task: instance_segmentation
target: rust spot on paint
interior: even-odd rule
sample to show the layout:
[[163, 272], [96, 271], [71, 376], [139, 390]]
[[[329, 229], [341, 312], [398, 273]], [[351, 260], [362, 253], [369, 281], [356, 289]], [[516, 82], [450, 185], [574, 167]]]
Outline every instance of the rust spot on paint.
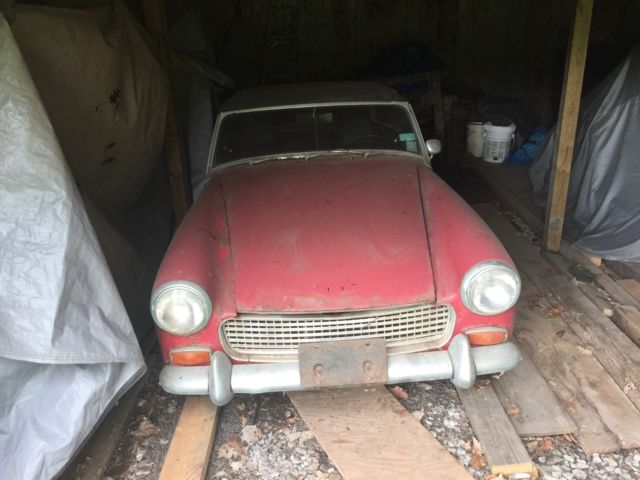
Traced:
[[228, 248], [230, 247], [230, 242], [228, 238], [223, 238], [225, 237], [218, 236], [211, 232], [203, 228], [199, 228], [200, 231], [209, 237], [209, 238], [223, 247]]

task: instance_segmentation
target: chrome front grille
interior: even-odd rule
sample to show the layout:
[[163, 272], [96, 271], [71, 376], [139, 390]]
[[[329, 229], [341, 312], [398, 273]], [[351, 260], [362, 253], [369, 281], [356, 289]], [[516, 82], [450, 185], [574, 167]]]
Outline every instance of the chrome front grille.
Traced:
[[238, 318], [225, 321], [221, 326], [221, 336], [225, 349], [230, 356], [239, 360], [252, 361], [284, 361], [296, 359], [298, 346], [302, 343], [381, 337], [386, 339], [388, 353], [406, 353], [441, 346], [447, 341], [453, 329], [454, 319], [453, 309], [447, 305], [420, 305], [392, 309], [338, 313], [304, 314], [241, 314]]

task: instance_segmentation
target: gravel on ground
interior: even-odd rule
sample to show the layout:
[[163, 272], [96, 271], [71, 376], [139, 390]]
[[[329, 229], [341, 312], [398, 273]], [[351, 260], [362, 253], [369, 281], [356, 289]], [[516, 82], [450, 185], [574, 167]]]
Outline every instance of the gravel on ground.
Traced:
[[[221, 409], [218, 428], [206, 480], [284, 479], [338, 480], [342, 478], [336, 467], [324, 452], [285, 394], [266, 394], [253, 396], [237, 395], [232, 402]], [[157, 479], [183, 404], [183, 398], [164, 393], [157, 384], [160, 365], [157, 359], [150, 367], [150, 371], [139, 397], [125, 433], [122, 437], [106, 472], [107, 480]], [[469, 472], [475, 480], [494, 480], [487, 467], [482, 450], [455, 389], [448, 380], [400, 385], [393, 392], [404, 406]], [[571, 436], [522, 439], [524, 444], [544, 478], [561, 480], [640, 480], [640, 449], [604, 454], [586, 455]]]

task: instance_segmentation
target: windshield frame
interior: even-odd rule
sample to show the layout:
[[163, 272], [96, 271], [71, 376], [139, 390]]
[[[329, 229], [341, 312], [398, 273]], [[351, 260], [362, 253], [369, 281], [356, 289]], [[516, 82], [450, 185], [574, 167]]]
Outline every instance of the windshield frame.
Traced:
[[[397, 154], [420, 158], [429, 166], [426, 147], [417, 119], [409, 103], [401, 101], [364, 101], [362, 102], [327, 102], [284, 105], [225, 111], [219, 113], [215, 124], [207, 162], [206, 178], [213, 172], [233, 165], [258, 163], [267, 159], [311, 158], [325, 154], [340, 153], [355, 153], [362, 154], [368, 152]], [[222, 123], [227, 116], [236, 114], [280, 110], [293, 110], [307, 108], [362, 106], [397, 106], [403, 108], [408, 116], [417, 138], [421, 153], [415, 153], [398, 150], [364, 149], [310, 150], [312, 151], [292, 152], [248, 157], [224, 163], [216, 164], [214, 156], [217, 146]]]

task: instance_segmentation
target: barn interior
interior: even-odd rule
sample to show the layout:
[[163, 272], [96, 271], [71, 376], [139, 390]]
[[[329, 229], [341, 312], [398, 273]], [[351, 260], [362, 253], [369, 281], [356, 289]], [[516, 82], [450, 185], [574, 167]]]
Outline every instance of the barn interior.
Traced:
[[[475, 478], [640, 479], [640, 203], [635, 194], [640, 148], [640, 3], [636, 0], [211, 0], [0, 0], [0, 144], [5, 146], [0, 163], [0, 252], [0, 324], [0, 478], [128, 479], [373, 478]], [[480, 379], [467, 391], [442, 381], [329, 391], [238, 395], [227, 406], [214, 407], [207, 396], [182, 397], [164, 392], [157, 383], [163, 362], [149, 305], [157, 273], [171, 239], [203, 191], [210, 168], [212, 135], [224, 102], [242, 89], [277, 84], [371, 80], [391, 87], [410, 102], [424, 139], [440, 139], [442, 148], [429, 165], [481, 216], [512, 257], [523, 281], [513, 332], [524, 358], [513, 371]]]

